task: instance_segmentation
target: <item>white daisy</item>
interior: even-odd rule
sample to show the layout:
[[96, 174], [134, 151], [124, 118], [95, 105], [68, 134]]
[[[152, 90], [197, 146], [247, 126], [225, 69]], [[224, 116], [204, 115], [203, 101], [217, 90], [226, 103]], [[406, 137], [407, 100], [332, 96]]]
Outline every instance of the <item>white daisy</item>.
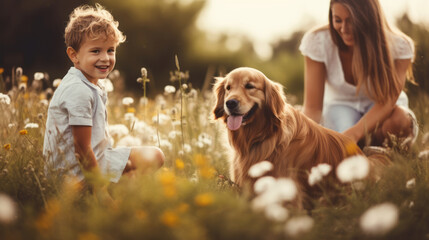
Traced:
[[58, 87], [60, 84], [62, 80], [63, 79], [58, 78], [54, 80], [53, 83], [53, 87], [58, 88]]
[[191, 145], [187, 144], [184, 144], [183, 148], [184, 148], [185, 153], [190, 153], [192, 149]]
[[43, 106], [47, 106], [46, 107], [49, 105], [49, 101], [47, 99], [43, 99], [39, 101], [41, 102], [39, 103]]
[[254, 186], [254, 191], [256, 194], [260, 194], [264, 192], [268, 189], [275, 184], [276, 180], [274, 177], [270, 176], [266, 176], [260, 178], [255, 182], [253, 188]]
[[148, 104], [149, 103], [149, 99], [146, 97], [141, 97], [139, 101], [139, 104], [143, 106]]
[[356, 155], [347, 158], [340, 163], [337, 168], [336, 171], [337, 176], [340, 181], [344, 183], [349, 182], [351, 182], [357, 180], [361, 180], [365, 178], [369, 174], [370, 166], [368, 161], [365, 156], [360, 155]]
[[283, 222], [284, 221], [288, 218], [289, 214], [288, 210], [279, 204], [271, 204], [264, 209], [264, 213], [267, 218], [273, 221], [279, 222]]
[[161, 113], [157, 115], [152, 118], [152, 122], [156, 124], [162, 125], [166, 125], [166, 124], [170, 123], [171, 119], [170, 116], [169, 116], [165, 114]]
[[116, 124], [112, 125], [109, 125], [109, 132], [112, 137], [119, 139], [129, 134], [129, 129], [123, 124]]
[[173, 140], [177, 137], [181, 137], [181, 132], [179, 131], [170, 131], [168, 134], [168, 138], [170, 139], [174, 139]]
[[141, 71], [142, 78], [147, 78], [147, 69], [143, 67], [142, 66]]
[[162, 149], [166, 149], [170, 151], [174, 148], [173, 147], [172, 143], [167, 140], [163, 139], [160, 140], [160, 145]]
[[285, 225], [285, 232], [290, 236], [294, 237], [311, 230], [314, 224], [314, 220], [310, 217], [306, 215], [302, 216], [300, 216], [289, 219]]
[[130, 97], [124, 97], [122, 100], [122, 104], [126, 106], [128, 106], [134, 103], [134, 99]]
[[135, 114], [133, 113], [125, 113], [124, 116], [124, 120], [129, 121], [133, 121], [135, 118]]
[[[429, 159], [429, 149], [425, 150], [424, 150], [419, 153], [418, 158], [422, 160]], [[0, 101], [1, 103], [1, 99]]]
[[212, 145], [212, 137], [206, 133], [201, 133], [200, 135], [199, 133], [198, 140], [199, 141], [200, 141], [205, 144], [208, 145]]
[[9, 96], [5, 94], [1, 93], [0, 94], [0, 104], [4, 104], [9, 105], [11, 101]]
[[[286, 178], [279, 178], [273, 183], [268, 183], [265, 191], [261, 191], [263, 192], [252, 200], [252, 206], [254, 210], [264, 209], [270, 205], [277, 204], [281, 203], [285, 201], [289, 201], [293, 200], [296, 196], [297, 192], [297, 188], [293, 180]], [[263, 190], [264, 186], [261, 186], [262, 190]]]
[[295, 198], [298, 191], [295, 183], [292, 179], [288, 178], [278, 178], [274, 187], [275, 191], [277, 192], [278, 198], [282, 201], [290, 201], [294, 199]]
[[142, 141], [139, 138], [128, 135], [122, 138], [117, 142], [117, 146], [125, 146], [127, 147], [140, 146], [142, 145]]
[[39, 125], [36, 123], [27, 123], [24, 128], [26, 129], [29, 128], [39, 128]]
[[395, 204], [389, 203], [383, 203], [378, 205], [374, 206], [369, 209], [361, 216], [360, 221], [360, 226], [364, 232], [370, 235], [383, 235], [391, 230], [397, 225], [399, 216], [399, 211]]
[[411, 189], [415, 187], [416, 183], [416, 182], [415, 178], [413, 178], [409, 180], [406, 182], [406, 187], [407, 189]]
[[164, 94], [166, 95], [175, 93], [176, 91], [175, 87], [171, 85], [168, 85], [164, 87]]
[[16, 205], [14, 201], [8, 196], [0, 193], [0, 223], [9, 223], [13, 222], [16, 218]]
[[262, 176], [273, 169], [273, 165], [271, 162], [267, 161], [262, 161], [260, 162], [255, 164], [251, 166], [248, 172], [249, 176], [253, 178], [257, 178]]
[[44, 74], [41, 72], [36, 72], [34, 75], [34, 80], [38, 81], [43, 79], [44, 78]]
[[332, 168], [329, 164], [323, 163], [316, 166], [317, 167], [312, 167], [311, 171], [309, 175], [308, 182], [310, 186], [312, 186], [317, 183], [321, 181], [324, 176], [328, 175]]
[[[140, 137], [145, 143], [152, 142], [156, 142], [156, 140], [157, 139], [153, 137], [157, 137], [157, 132], [156, 128], [153, 127], [143, 121], [141, 121], [136, 118], [133, 127], [133, 131], [135, 135]], [[151, 140], [155, 139], [154, 141]]]
[[107, 79], [99, 79], [98, 83], [101, 87], [103, 89], [107, 92], [113, 92], [114, 88], [114, 87], [110, 79], [106, 78]]

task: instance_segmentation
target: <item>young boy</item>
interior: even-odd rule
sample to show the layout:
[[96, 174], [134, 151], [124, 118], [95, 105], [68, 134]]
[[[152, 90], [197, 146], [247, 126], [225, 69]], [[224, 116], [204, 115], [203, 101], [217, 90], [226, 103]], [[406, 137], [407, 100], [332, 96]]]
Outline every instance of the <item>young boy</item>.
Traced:
[[159, 148], [153, 147], [118, 148], [113, 150], [109, 140], [106, 105], [107, 94], [98, 83], [98, 79], [105, 79], [115, 66], [115, 51], [117, 46], [125, 41], [125, 37], [118, 28], [118, 22], [114, 20], [112, 15], [99, 4], [94, 7], [80, 6], [71, 13], [69, 21], [65, 31], [65, 41], [67, 48], [67, 54], [74, 66], [68, 72], [55, 92], [49, 105], [44, 142], [44, 149], [43, 153], [50, 163], [56, 168], [66, 169], [68, 173], [77, 176], [79, 180], [83, 180], [84, 176], [81, 167], [88, 172], [101, 173], [109, 176], [111, 182], [117, 182], [123, 173], [133, 173], [137, 170], [144, 171], [154, 167], [158, 168], [164, 163], [164, 154]]

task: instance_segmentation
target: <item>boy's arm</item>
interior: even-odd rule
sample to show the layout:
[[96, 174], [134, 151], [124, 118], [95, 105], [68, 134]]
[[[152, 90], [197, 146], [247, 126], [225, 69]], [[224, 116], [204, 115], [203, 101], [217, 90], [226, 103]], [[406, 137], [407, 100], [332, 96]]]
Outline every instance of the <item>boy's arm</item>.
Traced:
[[85, 170], [90, 171], [98, 171], [98, 164], [93, 151], [91, 144], [91, 138], [92, 126], [83, 126], [73, 125], [72, 128], [72, 135], [73, 133], [75, 151], [80, 157], [79, 161], [83, 166]]

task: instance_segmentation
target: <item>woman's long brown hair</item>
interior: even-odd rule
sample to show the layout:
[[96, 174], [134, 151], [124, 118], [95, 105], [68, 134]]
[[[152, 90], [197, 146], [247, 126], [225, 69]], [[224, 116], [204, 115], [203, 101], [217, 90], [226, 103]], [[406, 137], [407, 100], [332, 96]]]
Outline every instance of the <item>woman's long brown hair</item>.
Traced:
[[[395, 69], [395, 65], [390, 50], [389, 34], [393, 33], [386, 20], [378, 0], [331, 0], [329, 14], [329, 28], [333, 40], [340, 50], [345, 50], [347, 47], [333, 26], [332, 11], [332, 5], [336, 3], [342, 4], [349, 10], [352, 20], [354, 43], [352, 72], [354, 77], [357, 81], [357, 91], [364, 86], [368, 96], [376, 102], [381, 103], [385, 103], [389, 100], [397, 101], [396, 100], [403, 87]], [[412, 41], [403, 34], [398, 33], [404, 37], [412, 44]], [[407, 76], [413, 76], [410, 68]]]

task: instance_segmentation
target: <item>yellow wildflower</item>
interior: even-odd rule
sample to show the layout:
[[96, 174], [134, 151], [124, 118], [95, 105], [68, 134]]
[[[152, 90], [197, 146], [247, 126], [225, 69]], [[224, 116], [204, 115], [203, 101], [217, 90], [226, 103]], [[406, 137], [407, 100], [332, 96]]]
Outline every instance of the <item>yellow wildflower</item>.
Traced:
[[172, 185], [165, 185], [163, 188], [164, 194], [167, 198], [171, 198], [175, 197], [177, 193], [176, 188]]
[[135, 113], [136, 111], [137, 110], [133, 107], [128, 107], [127, 109], [127, 113]]
[[142, 220], [146, 218], [147, 217], [147, 213], [145, 211], [141, 210], [137, 210], [135, 214], [136, 218], [140, 220]]
[[189, 207], [189, 204], [185, 203], [181, 203], [177, 208], [177, 210], [179, 213], [183, 213], [188, 211]]
[[174, 173], [170, 171], [164, 171], [160, 173], [159, 178], [160, 182], [164, 185], [171, 185], [175, 183], [176, 179]]
[[173, 227], [177, 226], [178, 222], [179, 222], [179, 218], [176, 213], [175, 213], [171, 211], [165, 211], [161, 216], [161, 222], [165, 225], [169, 227]]
[[4, 68], [0, 68], [0, 73], [1, 75], [4, 71]]
[[22, 75], [21, 78], [22, 83], [23, 82], [27, 82], [28, 81], [28, 77], [26, 75]]
[[177, 169], [182, 170], [183, 170], [185, 166], [183, 161], [182, 160], [178, 158], [177, 160], [176, 158], [175, 164]]
[[352, 142], [350, 142], [346, 144], [346, 151], [347, 155], [354, 155], [358, 153], [359, 149], [359, 147], [357, 146], [358, 145]]
[[194, 158], [195, 164], [200, 167], [204, 166], [207, 164], [207, 160], [206, 157], [200, 154], [196, 154]]
[[25, 129], [21, 130], [19, 132], [20, 135], [25, 135], [29, 132]]
[[54, 222], [54, 217], [59, 213], [60, 209], [60, 205], [59, 201], [55, 199], [50, 199], [52, 200], [49, 200], [46, 206], [46, 212], [45, 212], [36, 220], [35, 225], [37, 229], [41, 232], [43, 232], [50, 229], [52, 226]]
[[5, 150], [10, 150], [11, 146], [11, 144], [9, 143], [7, 144], [6, 144], [3, 146]]
[[212, 167], [205, 166], [205, 167], [200, 168], [199, 172], [201, 176], [202, 177], [206, 179], [210, 179], [214, 177], [216, 173], [216, 170]]
[[84, 187], [81, 180], [80, 182], [79, 179], [77, 177], [73, 176], [67, 176], [64, 181], [64, 183], [63, 188], [67, 191], [65, 192], [71, 193], [75, 193], [80, 192], [83, 188]]
[[86, 233], [79, 234], [78, 240], [97, 240], [101, 239], [95, 234], [90, 232], [84, 232]]
[[214, 201], [213, 196], [211, 193], [204, 193], [196, 196], [194, 200], [197, 205], [203, 207], [211, 205], [213, 202]]

